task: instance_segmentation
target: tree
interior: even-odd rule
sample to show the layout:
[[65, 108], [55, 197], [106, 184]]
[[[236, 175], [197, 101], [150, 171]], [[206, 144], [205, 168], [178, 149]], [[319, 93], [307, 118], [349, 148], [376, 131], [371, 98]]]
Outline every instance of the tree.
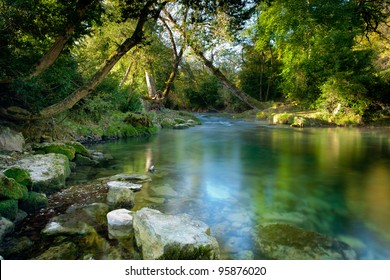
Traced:
[[1, 108], [0, 113], [6, 118], [18, 120], [30, 120], [47, 118], [53, 116], [71, 108], [80, 100], [84, 98], [91, 93], [96, 86], [104, 79], [116, 63], [130, 50], [142, 42], [144, 33], [144, 27], [147, 21], [151, 19], [155, 20], [166, 2], [151, 1], [137, 2], [129, 1], [127, 6], [125, 7], [124, 12], [126, 19], [136, 19], [137, 23], [132, 35], [125, 40], [122, 44], [118, 46], [115, 52], [104, 62], [93, 76], [82, 86], [62, 100], [45, 108], [34, 114], [20, 114], [16, 115], [12, 114], [13, 111]]
[[[210, 1], [206, 4], [202, 3], [202, 8], [198, 5], [193, 5], [189, 11], [188, 23], [186, 20], [174, 18], [168, 10], [165, 11], [166, 18], [185, 39], [187, 43], [210, 71], [224, 86], [238, 98], [252, 108], [260, 108], [259, 101], [239, 90], [223, 73], [214, 63], [212, 59], [207, 58], [206, 50], [210, 51], [214, 47], [221, 44], [221, 33], [227, 37], [235, 35], [236, 32], [241, 29], [245, 21], [249, 18], [253, 11], [254, 3], [250, 3], [242, 1]], [[191, 26], [191, 32], [185, 32], [184, 26]]]

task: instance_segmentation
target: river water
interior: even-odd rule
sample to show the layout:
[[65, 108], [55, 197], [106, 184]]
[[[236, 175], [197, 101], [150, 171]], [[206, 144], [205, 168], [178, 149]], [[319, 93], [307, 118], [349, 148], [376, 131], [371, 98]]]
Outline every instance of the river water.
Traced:
[[187, 213], [208, 224], [221, 246], [223, 259], [261, 258], [256, 251], [253, 236], [257, 226], [272, 223], [286, 223], [333, 237], [348, 243], [357, 251], [360, 259], [390, 259], [390, 129], [332, 128], [294, 128], [279, 126], [271, 126], [265, 123], [226, 118], [215, 115], [202, 115], [203, 124], [186, 130], [163, 130], [155, 136], [95, 145], [90, 147], [114, 157], [110, 163], [98, 169], [80, 169], [72, 176], [73, 183], [121, 173], [147, 173], [150, 166], [155, 165], [155, 173], [151, 174], [153, 181], [145, 184], [141, 192], [136, 193], [136, 210], [146, 206], [157, 208], [165, 213]]

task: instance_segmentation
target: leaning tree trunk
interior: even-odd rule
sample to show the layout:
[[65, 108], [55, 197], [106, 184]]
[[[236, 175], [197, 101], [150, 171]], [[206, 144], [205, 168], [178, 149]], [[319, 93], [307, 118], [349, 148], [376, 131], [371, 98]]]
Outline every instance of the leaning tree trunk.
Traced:
[[58, 36], [52, 46], [38, 62], [34, 66], [33, 72], [29, 76], [29, 78], [36, 77], [55, 62], [61, 53], [67, 43], [70, 39], [74, 33], [77, 24], [80, 24], [88, 11], [88, 7], [94, 0], [88, 0], [86, 1], [79, 1], [77, 8], [76, 6], [76, 11], [77, 20], [69, 19], [63, 34]]
[[164, 12], [167, 18], [174, 26], [177, 31], [185, 38], [187, 43], [193, 50], [198, 57], [202, 60], [204, 64], [215, 77], [234, 95], [253, 109], [257, 109], [261, 108], [261, 102], [241, 91], [232, 83], [226, 77], [218, 68], [214, 66], [212, 61], [206, 58], [204, 54], [197, 45], [196, 41], [189, 39], [186, 35], [185, 30], [179, 26], [172, 16], [168, 11], [164, 10]]
[[147, 71], [145, 71], [145, 77], [147, 85], [148, 91], [148, 95], [150, 99], [152, 99], [156, 98], [157, 93], [156, 89], [155, 80], [153, 75]]
[[192, 48], [198, 57], [202, 59], [204, 64], [215, 77], [232, 93], [238, 98], [245, 103], [250, 107], [254, 109], [258, 109], [261, 108], [261, 102], [255, 99], [243, 92], [238, 89], [235, 85], [230, 82], [227, 78], [218, 68], [213, 65], [212, 61], [207, 59], [202, 51], [191, 45]]
[[18, 121], [21, 120], [36, 120], [49, 118], [65, 111], [73, 107], [78, 102], [90, 94], [103, 80], [114, 66], [125, 54], [142, 41], [143, 37], [143, 28], [148, 19], [149, 14], [151, 13], [150, 8], [154, 2], [150, 1], [145, 5], [140, 14], [136, 28], [131, 37], [127, 39], [118, 47], [116, 51], [100, 68], [91, 79], [90, 81], [80, 88], [61, 101], [43, 109], [39, 113], [34, 115], [30, 114], [23, 114], [13, 115], [9, 110], [0, 108], [0, 115], [9, 119]]

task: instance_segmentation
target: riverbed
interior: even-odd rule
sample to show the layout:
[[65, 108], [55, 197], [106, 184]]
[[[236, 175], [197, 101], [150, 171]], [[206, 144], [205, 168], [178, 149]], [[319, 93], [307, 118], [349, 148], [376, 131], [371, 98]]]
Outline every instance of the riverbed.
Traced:
[[[284, 223], [320, 233], [345, 242], [357, 252], [359, 259], [390, 259], [390, 133], [389, 129], [347, 128], [291, 128], [287, 126], [274, 126], [264, 122], [250, 122], [213, 115], [198, 115], [204, 124], [185, 130], [162, 130], [158, 135], [94, 145], [90, 147], [113, 157], [109, 163], [99, 168], [80, 168], [75, 171], [67, 184], [87, 182], [92, 179], [122, 173], [149, 173], [153, 181], [145, 184], [142, 191], [136, 194], [135, 211], [146, 206], [171, 214], [186, 213], [208, 224], [221, 246], [222, 259], [263, 258], [256, 248], [254, 238], [257, 226], [278, 223]], [[147, 171], [152, 165], [156, 168], [153, 174]]]

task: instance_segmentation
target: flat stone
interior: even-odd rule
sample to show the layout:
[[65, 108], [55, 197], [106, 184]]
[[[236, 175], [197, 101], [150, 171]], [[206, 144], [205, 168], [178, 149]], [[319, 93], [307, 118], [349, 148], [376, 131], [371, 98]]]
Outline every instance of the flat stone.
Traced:
[[111, 177], [110, 180], [117, 181], [126, 181], [134, 183], [143, 183], [152, 181], [151, 177], [147, 175], [143, 174], [118, 174]]
[[150, 192], [152, 196], [161, 197], [177, 197], [178, 193], [172, 188], [169, 186], [161, 186], [159, 187], [153, 187], [151, 190], [150, 188]]
[[124, 238], [133, 236], [134, 231], [133, 230], [133, 214], [135, 213], [126, 209], [118, 209], [112, 211], [107, 214], [107, 218], [109, 237], [111, 239], [120, 238]]
[[17, 161], [17, 165], [27, 170], [30, 174], [32, 182], [32, 190], [39, 192], [47, 193], [51, 193], [55, 192], [59, 190], [65, 186], [65, 180], [70, 174], [69, 160], [65, 155], [60, 154], [48, 153], [50, 154], [38, 155], [32, 155]]
[[141, 248], [143, 259], [150, 259], [215, 259], [219, 258], [219, 246], [215, 238], [211, 236], [209, 227], [203, 222], [193, 219], [188, 214], [176, 215], [169, 215], [161, 213], [160, 211], [148, 208], [143, 208], [135, 213], [133, 223], [137, 245]]
[[142, 187], [142, 185], [124, 181], [108, 181], [107, 184], [108, 188], [113, 188], [117, 187], [120, 188], [124, 188], [129, 189], [135, 192], [140, 191]]

